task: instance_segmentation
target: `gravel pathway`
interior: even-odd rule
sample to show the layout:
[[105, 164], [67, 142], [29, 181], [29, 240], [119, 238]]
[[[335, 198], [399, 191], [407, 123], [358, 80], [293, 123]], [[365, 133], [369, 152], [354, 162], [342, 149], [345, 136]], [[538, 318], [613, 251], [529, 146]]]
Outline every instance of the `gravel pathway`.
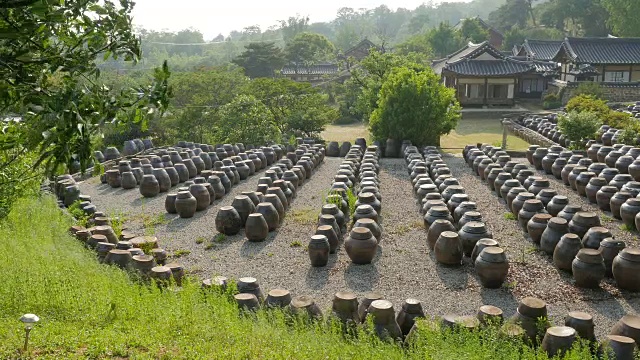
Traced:
[[[585, 311], [593, 315], [597, 333], [601, 335], [606, 334], [617, 320], [627, 313], [634, 313], [640, 310], [640, 301], [638, 295], [619, 291], [612, 280], [607, 280], [599, 290], [583, 289], [574, 286], [572, 276], [554, 268], [550, 257], [536, 247], [515, 220], [505, 219], [504, 214], [508, 212], [505, 201], [489, 190], [487, 184], [474, 175], [464, 160], [457, 156], [445, 156], [444, 159], [469, 196], [477, 205], [494, 237], [507, 252], [511, 266], [509, 275], [504, 287], [519, 299], [529, 295], [544, 299], [548, 304], [550, 314], [555, 324], [561, 324], [563, 316], [569, 311]], [[559, 194], [568, 196], [571, 204], [585, 204], [585, 210], [597, 210], [597, 207], [590, 206], [575, 193], [552, 177], [551, 185]], [[616, 236], [626, 240], [632, 235], [619, 229], [619, 225], [604, 223]], [[487, 304], [497, 304], [488, 297]], [[526, 159], [512, 159], [513, 161], [526, 162]]]

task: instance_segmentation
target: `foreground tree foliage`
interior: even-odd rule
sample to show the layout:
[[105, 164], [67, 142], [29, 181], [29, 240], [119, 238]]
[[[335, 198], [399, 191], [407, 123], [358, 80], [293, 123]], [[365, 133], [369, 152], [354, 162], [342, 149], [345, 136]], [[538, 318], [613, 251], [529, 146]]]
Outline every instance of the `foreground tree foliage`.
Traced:
[[387, 76], [380, 91], [378, 106], [373, 113], [369, 126], [374, 139], [382, 141], [388, 138], [406, 140], [411, 140], [413, 144], [421, 146], [428, 145], [439, 145], [440, 136], [446, 134], [455, 129], [460, 118], [460, 108], [455, 96], [455, 91], [444, 86], [440, 81], [439, 77], [429, 69], [418, 71], [405, 67], [393, 69], [391, 73]]
[[280, 132], [274, 121], [273, 117], [264, 104], [251, 95], [238, 95], [229, 103], [220, 108], [220, 119], [216, 124], [216, 132], [214, 136], [217, 142], [232, 143], [242, 142], [248, 144], [252, 144], [257, 146], [276, 141], [280, 139]]

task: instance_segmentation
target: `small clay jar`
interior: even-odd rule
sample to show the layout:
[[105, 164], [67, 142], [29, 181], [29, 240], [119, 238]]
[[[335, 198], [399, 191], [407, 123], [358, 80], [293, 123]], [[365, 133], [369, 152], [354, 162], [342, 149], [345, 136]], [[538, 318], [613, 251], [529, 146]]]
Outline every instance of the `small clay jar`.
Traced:
[[158, 181], [154, 175], [150, 174], [151, 175], [144, 175], [140, 183], [139, 191], [142, 196], [149, 198], [158, 195], [160, 191], [160, 187]]
[[589, 313], [577, 311], [573, 311], [568, 313], [565, 317], [564, 325], [575, 329], [578, 336], [582, 339], [592, 342], [596, 340], [595, 335], [593, 318]]
[[555, 153], [548, 153], [542, 160], [542, 167], [545, 173], [551, 175], [549, 174], [553, 174], [553, 167], [555, 160], [559, 159], [559, 154]]
[[570, 186], [572, 190], [577, 191], [577, 186], [576, 182], [579, 175], [584, 172], [587, 172], [587, 168], [583, 166], [575, 166], [571, 172], [568, 177], [568, 181]]
[[521, 210], [518, 213], [518, 220], [520, 227], [527, 231], [527, 224], [532, 217], [536, 214], [547, 214], [543, 204], [540, 200], [532, 199], [530, 200], [526, 200], [523, 205]]
[[196, 211], [202, 211], [206, 209], [211, 203], [211, 196], [204, 184], [193, 184], [189, 187], [189, 191], [194, 197], [197, 201]]
[[382, 296], [376, 293], [370, 292], [371, 293], [366, 293], [362, 300], [358, 306], [358, 311], [357, 309], [358, 314], [359, 322], [365, 322], [367, 316], [369, 312], [369, 307], [374, 301], [382, 299]]
[[545, 180], [543, 177], [534, 175], [530, 175], [532, 176], [528, 176], [522, 183], [522, 186], [527, 189], [529, 189], [532, 185], [535, 182], [533, 181]]
[[345, 241], [344, 246], [348, 256], [354, 264], [367, 264], [371, 263], [376, 254], [377, 246], [377, 241], [369, 229], [360, 227], [354, 227], [351, 231], [348, 238]]
[[517, 164], [516, 163], [510, 172], [513, 178], [516, 179], [517, 177], [517, 176], [521, 170], [529, 169], [529, 167], [527, 165], [523, 164]]
[[585, 234], [582, 239], [582, 246], [585, 248], [595, 249], [599, 249], [601, 241], [607, 238], [612, 238], [613, 236], [610, 231], [606, 228], [600, 226], [596, 226], [588, 229], [588, 230]]
[[278, 213], [275, 207], [271, 203], [265, 202], [260, 202], [256, 207], [255, 212], [261, 214], [265, 220], [267, 224], [269, 231], [275, 231], [279, 226], [280, 222], [280, 218]]
[[488, 247], [495, 247], [499, 246], [498, 242], [496, 240], [486, 238], [488, 239], [481, 239], [477, 241], [475, 245], [471, 255], [471, 259], [474, 263], [478, 256], [482, 251], [483, 250]]
[[483, 287], [490, 288], [497, 288], [501, 287], [507, 277], [509, 266], [504, 250], [499, 247], [487, 247], [480, 253], [475, 261], [475, 270]]
[[606, 277], [613, 277], [612, 268], [613, 262], [615, 258], [626, 246], [625, 242], [621, 240], [616, 240], [612, 238], [607, 238], [600, 242], [600, 246], [599, 249], [603, 257], [604, 262], [606, 271]]
[[600, 226], [600, 219], [596, 213], [592, 212], [577, 212], [569, 223], [569, 232], [573, 233], [577, 235], [581, 238], [587, 233], [588, 229], [596, 226]]
[[279, 221], [282, 222], [284, 218], [285, 214], [285, 210], [283, 205], [278, 196], [274, 194], [265, 194], [263, 197], [263, 202], [271, 203], [275, 208], [278, 213], [279, 217]]
[[625, 191], [618, 191], [611, 197], [610, 204], [610, 210], [614, 218], [622, 220], [621, 213], [621, 208], [624, 203], [629, 199], [633, 198], [633, 194], [629, 192]]
[[240, 293], [252, 294], [257, 298], [260, 303], [264, 302], [264, 296], [260, 286], [256, 278], [252, 277], [243, 277], [238, 279], [237, 284], [237, 288]]
[[154, 168], [153, 170], [153, 174], [156, 178], [158, 182], [159, 186], [159, 191], [162, 192], [168, 192], [171, 187], [171, 179], [168, 174], [164, 168]]
[[[635, 359], [636, 342], [632, 337], [617, 335], [606, 335], [601, 345], [602, 353], [607, 355], [606, 359], [631, 360]], [[626, 327], [629, 325], [621, 324], [620, 326], [626, 330], [637, 331], [638, 327], [635, 323], [638, 320], [632, 320], [636, 327]], [[623, 321], [622, 318], [614, 328], [618, 332], [618, 325]], [[637, 317], [630, 315], [625, 315], [628, 316]]]
[[243, 226], [242, 220], [239, 214], [236, 209], [232, 206], [222, 206], [219, 210], [216, 216], [215, 222], [216, 230], [221, 233], [230, 236], [235, 235], [239, 233]]
[[579, 236], [572, 233], [568, 233], [563, 235], [561, 239], [556, 246], [553, 255], [553, 262], [557, 269], [568, 271], [571, 272], [572, 270], [572, 262], [575, 257], [578, 253], [581, 248], [581, 240]]
[[121, 174], [121, 185], [123, 189], [131, 189], [135, 188], [137, 184], [137, 180], [134, 174], [130, 171], [126, 171]]
[[244, 195], [240, 195], [235, 197], [233, 201], [231, 206], [234, 207], [240, 216], [241, 220], [241, 226], [245, 226], [247, 220], [250, 214], [255, 213], [255, 206], [248, 196]]
[[569, 204], [564, 207], [563, 210], [558, 213], [557, 217], [561, 217], [569, 222], [572, 220], [576, 213], [580, 212], [582, 211], [582, 207], [578, 205], [573, 205]]
[[268, 224], [262, 214], [258, 213], [253, 213], [248, 216], [245, 226], [245, 235], [249, 241], [254, 242], [261, 242], [265, 240], [268, 234], [269, 230]]
[[633, 181], [633, 179], [630, 175], [626, 174], [619, 174], [614, 176], [612, 180], [610, 180], [609, 185], [617, 187], [619, 190], [623, 190], [623, 186], [627, 184], [628, 182]]
[[572, 347], [576, 340], [576, 330], [570, 327], [564, 326], [554, 326], [547, 329], [542, 341], [541, 346], [542, 350], [544, 350], [549, 358], [555, 357], [557, 354], [561, 359]]
[[454, 222], [458, 222], [466, 212], [473, 211], [477, 211], [477, 205], [475, 202], [467, 201], [463, 201], [457, 206], [453, 212], [453, 214]]
[[[513, 202], [516, 198], [518, 194], [525, 192], [527, 192], [525, 188], [521, 187], [515, 187], [510, 189], [506, 197], [506, 201], [507, 209], [509, 209], [509, 211], [511, 211]], [[504, 189], [504, 184], [503, 187]]]
[[436, 219], [429, 228], [427, 232], [427, 244], [431, 250], [434, 250], [435, 245], [441, 233], [445, 231], [450, 231], [454, 232], [457, 231], [455, 227], [449, 220], [445, 219]]
[[589, 183], [585, 187], [585, 192], [586, 196], [590, 203], [597, 203], [597, 193], [602, 187], [608, 185], [605, 179], [601, 177], [594, 177], [589, 180]]
[[356, 324], [360, 322], [358, 311], [359, 303], [356, 294], [349, 292], [337, 292], [334, 296], [332, 303], [332, 315], [340, 321], [342, 325], [348, 327], [345, 329], [354, 329]]
[[536, 244], [540, 245], [542, 236], [542, 233], [546, 230], [548, 221], [553, 217], [549, 214], [536, 214], [527, 222], [527, 231], [532, 241]]
[[498, 176], [498, 174], [502, 173], [504, 171], [500, 168], [494, 168], [489, 171], [489, 173], [486, 178], [488, 186], [491, 191], [495, 191], [494, 183]]
[[596, 194], [596, 202], [600, 210], [605, 211], [611, 211], [610, 203], [612, 198], [618, 191], [617, 187], [605, 185], [598, 190]]
[[313, 235], [308, 245], [308, 253], [311, 264], [311, 266], [316, 267], [323, 267], [327, 265], [329, 257], [330, 249], [330, 245], [327, 237], [323, 235]]
[[548, 189], [550, 186], [549, 179], [540, 178], [538, 179], [534, 179], [531, 185], [527, 188], [529, 192], [535, 194], [533, 195], [538, 195], [539, 192], [544, 189]]
[[549, 149], [542, 147], [539, 148], [537, 148], [532, 156], [532, 158], [533, 164], [536, 170], [543, 170], [542, 164], [542, 160], [547, 154]]
[[540, 146], [538, 145], [530, 145], [526, 152], [526, 157], [530, 164], [533, 164], [533, 155]]
[[426, 230], [429, 230], [430, 226], [438, 219], [443, 219], [447, 220], [453, 224], [454, 220], [446, 206], [433, 206], [427, 211], [423, 219], [424, 225]]
[[634, 248], [625, 248], [619, 252], [619, 253], [614, 259], [612, 265], [612, 273], [619, 288], [635, 292], [640, 291], [640, 249]]
[[357, 222], [359, 220], [364, 218], [368, 218], [373, 220], [379, 224], [380, 223], [380, 219], [378, 214], [374, 209], [374, 208], [367, 204], [363, 204], [365, 205], [359, 205], [356, 209], [353, 215], [353, 223]]
[[637, 159], [633, 161], [633, 163], [628, 166], [628, 174], [632, 176], [633, 177], [635, 181], [640, 181], [640, 159]]
[[421, 305], [420, 301], [416, 299], [408, 299], [404, 301], [401, 309], [396, 316], [396, 320], [402, 332], [402, 334], [405, 338], [407, 336], [414, 325], [416, 319], [421, 318], [425, 318], [426, 316]]
[[517, 216], [527, 200], [535, 200], [535, 195], [531, 193], [527, 192], [523, 192], [518, 194], [514, 200], [513, 199], [511, 210], [513, 214]]
[[626, 202], [620, 206], [620, 216], [623, 222], [627, 227], [629, 229], [636, 229], [635, 221], [636, 215], [640, 213], [640, 199], [636, 198], [631, 198], [626, 200]]
[[494, 190], [498, 196], [499, 197], [501, 197], [501, 188], [505, 182], [512, 179], [512, 178], [511, 174], [504, 172], [500, 173], [499, 173], [495, 181], [494, 182]]
[[566, 158], [564, 158], [558, 157], [554, 162], [551, 168], [551, 171], [554, 177], [559, 180], [562, 180], [562, 172], [563, 168], [567, 165], [568, 162]]
[[380, 242], [382, 234], [382, 230], [380, 226], [377, 222], [370, 218], [363, 218], [359, 219], [354, 223], [354, 227], [364, 227], [369, 229], [372, 233], [378, 243]]
[[444, 231], [439, 236], [434, 247], [434, 253], [436, 261], [441, 264], [449, 266], [459, 266], [461, 263], [463, 255], [462, 245], [458, 233], [451, 231]]
[[605, 276], [605, 265], [601, 254], [599, 250], [589, 249], [583, 249], [585, 248], [579, 250], [579, 251], [572, 263], [572, 271], [576, 286], [584, 288], [598, 288], [600, 282]]
[[499, 196], [507, 201], [508, 195], [511, 189], [515, 188], [520, 187], [520, 183], [515, 179], [509, 179], [504, 182], [500, 188], [500, 191]]
[[[188, 218], [193, 217], [196, 211], [197, 205], [197, 201], [195, 197], [193, 197], [191, 193], [187, 191], [181, 191], [176, 194], [168, 194], [167, 199], [168, 202], [170, 198], [173, 195], [174, 199], [173, 203], [174, 213], [178, 213], [181, 218]], [[170, 213], [169, 210], [170, 209], [166, 210]]]
[[543, 251], [549, 255], [553, 255], [556, 246], [561, 239], [562, 236], [568, 233], [568, 223], [565, 219], [557, 217], [553, 217], [548, 220], [547, 225], [540, 238], [540, 246]]
[[469, 196], [466, 194], [454, 194], [449, 200], [446, 205], [449, 210], [451, 214], [454, 214], [456, 209], [461, 203], [469, 201]]
[[315, 235], [321, 235], [326, 237], [329, 244], [329, 253], [334, 254], [337, 250], [339, 243], [338, 235], [336, 233], [334, 229], [331, 225], [319, 225], [316, 230]]
[[383, 341], [390, 340], [394, 341], [402, 339], [402, 331], [395, 318], [395, 314], [392, 303], [386, 300], [374, 300], [369, 307], [367, 317], [372, 317], [375, 334]]
[[596, 157], [597, 158], [597, 162], [604, 163], [605, 163], [605, 159], [608, 154], [612, 151], [615, 150], [610, 146], [601, 146], [600, 149], [598, 149]]
[[604, 145], [595, 143], [596, 144], [592, 144], [587, 150], [587, 154], [588, 158], [595, 162], [597, 162], [597, 154], [598, 150]]
[[457, 222], [456, 227], [459, 231], [462, 227], [468, 223], [473, 222], [483, 222], [483, 218], [481, 214], [479, 212], [475, 211], [471, 211], [464, 213], [464, 214], [458, 222]]
[[539, 191], [537, 195], [536, 194], [536, 199], [541, 201], [545, 207], [546, 208], [549, 203], [557, 194], [557, 191], [552, 189], [547, 188]]
[[596, 177], [596, 174], [592, 172], [586, 171], [580, 173], [577, 177], [575, 181], [576, 185], [576, 190], [579, 196], [586, 196], [586, 188], [589, 183], [591, 179]]
[[487, 238], [493, 238], [491, 233], [483, 222], [469, 222], [462, 227], [458, 232], [464, 255], [470, 257], [474, 248], [476, 244], [480, 239]]

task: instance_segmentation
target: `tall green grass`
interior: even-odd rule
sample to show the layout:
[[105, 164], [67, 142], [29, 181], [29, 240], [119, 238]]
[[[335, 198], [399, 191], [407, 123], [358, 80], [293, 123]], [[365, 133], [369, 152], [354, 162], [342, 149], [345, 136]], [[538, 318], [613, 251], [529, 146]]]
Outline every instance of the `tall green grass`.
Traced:
[[[0, 226], [0, 359], [25, 358], [18, 351], [24, 338], [24, 330], [18, 319], [23, 313], [35, 313], [42, 319], [31, 333], [30, 356], [50, 359], [87, 358], [233, 359], [261, 358], [272, 359], [398, 359], [405, 358], [428, 359], [545, 359], [546, 355], [524, 346], [519, 342], [497, 337], [494, 332], [474, 333], [465, 332], [444, 334], [425, 322], [418, 333], [416, 345], [408, 348], [379, 341], [365, 331], [360, 332], [357, 339], [345, 338], [337, 327], [319, 323], [312, 326], [290, 324], [282, 313], [261, 311], [254, 316], [242, 316], [227, 295], [202, 291], [197, 283], [188, 283], [180, 290], [164, 290], [137, 284], [123, 271], [97, 262], [93, 254], [66, 233], [71, 221], [58, 210], [52, 198], [20, 200]], [[585, 349], [576, 349], [570, 356], [574, 359], [585, 359], [591, 357]]]

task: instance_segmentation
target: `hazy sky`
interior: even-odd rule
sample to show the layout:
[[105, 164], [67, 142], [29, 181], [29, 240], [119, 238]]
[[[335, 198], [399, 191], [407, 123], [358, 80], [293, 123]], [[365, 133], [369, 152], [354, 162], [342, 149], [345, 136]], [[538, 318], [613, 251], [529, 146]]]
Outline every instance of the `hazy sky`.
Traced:
[[[345, 6], [356, 8], [374, 8], [386, 2], [381, 0], [351, 0], [347, 1], [331, 0], [300, 0], [296, 1], [286, 0], [183, 0], [137, 0], [134, 10], [134, 24], [150, 29], [157, 30], [167, 29], [172, 31], [192, 27], [203, 32], [207, 41], [220, 33], [226, 35], [232, 30], [241, 30], [245, 27], [258, 24], [264, 30], [278, 21], [297, 14], [310, 16], [311, 22], [326, 21], [333, 19], [338, 9]], [[426, 0], [386, 0], [387, 6], [394, 10], [398, 7], [413, 9], [421, 5]], [[448, 0], [452, 1], [465, 1], [463, 0]]]

